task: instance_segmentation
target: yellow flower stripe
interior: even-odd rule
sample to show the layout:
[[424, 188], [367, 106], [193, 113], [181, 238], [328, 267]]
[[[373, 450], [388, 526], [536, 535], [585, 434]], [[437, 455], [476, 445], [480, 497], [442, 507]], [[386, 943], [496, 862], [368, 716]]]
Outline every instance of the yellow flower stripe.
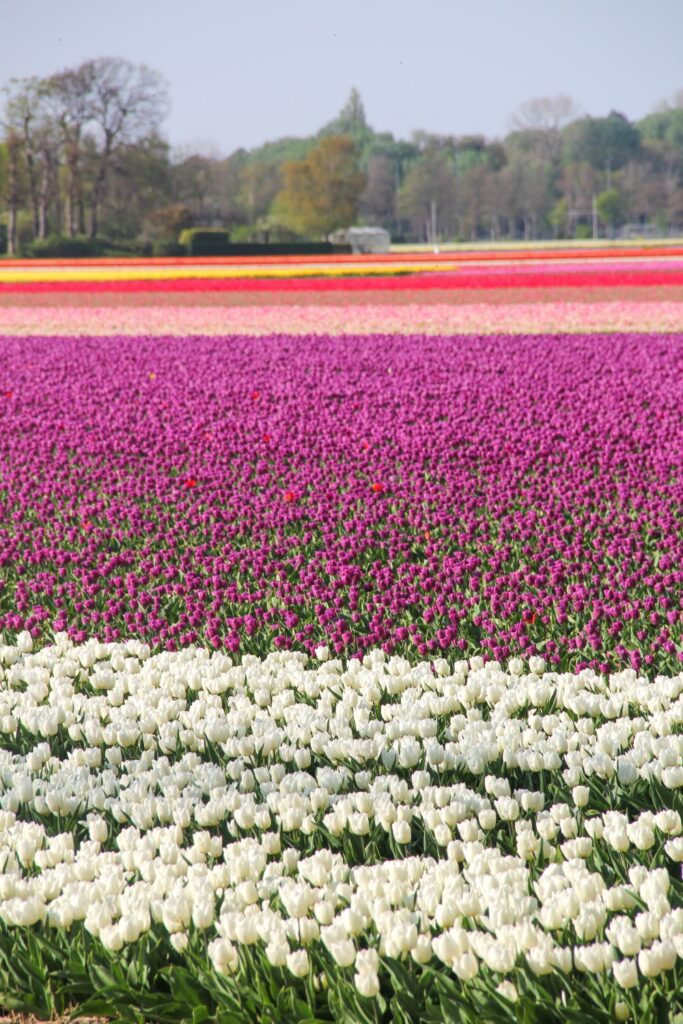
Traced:
[[119, 281], [197, 279], [231, 279], [288, 278], [367, 276], [393, 276], [398, 274], [440, 271], [452, 271], [459, 268], [458, 263], [433, 263], [421, 262], [396, 264], [255, 266], [208, 266], [166, 267], [152, 266], [130, 267], [51, 267], [9, 268], [5, 270], [0, 266], [0, 282], [13, 283], [51, 281]]

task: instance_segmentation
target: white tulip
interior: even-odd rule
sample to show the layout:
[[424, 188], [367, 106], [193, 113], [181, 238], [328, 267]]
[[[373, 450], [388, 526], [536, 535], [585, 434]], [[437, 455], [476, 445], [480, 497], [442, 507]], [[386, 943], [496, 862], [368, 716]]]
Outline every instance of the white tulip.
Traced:
[[613, 963], [612, 968], [612, 972], [617, 983], [621, 987], [627, 989], [635, 987], [638, 983], [638, 973], [635, 959], [624, 959]]
[[310, 964], [308, 955], [305, 950], [298, 950], [289, 954], [286, 959], [286, 965], [289, 971], [297, 978], [301, 978], [307, 975], [310, 969]]

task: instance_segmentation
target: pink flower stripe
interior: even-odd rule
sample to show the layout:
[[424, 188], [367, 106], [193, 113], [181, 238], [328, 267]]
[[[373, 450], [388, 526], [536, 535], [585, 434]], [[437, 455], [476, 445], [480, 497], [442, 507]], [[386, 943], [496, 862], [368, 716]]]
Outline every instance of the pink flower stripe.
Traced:
[[683, 302], [611, 301], [589, 303], [551, 301], [546, 303], [498, 304], [473, 303], [461, 305], [412, 303], [404, 305], [325, 306], [313, 305], [208, 307], [197, 306], [67, 307], [0, 307], [0, 333], [7, 335], [131, 335], [166, 336], [287, 333], [292, 334], [411, 334], [579, 333], [636, 331], [667, 332], [683, 330]]

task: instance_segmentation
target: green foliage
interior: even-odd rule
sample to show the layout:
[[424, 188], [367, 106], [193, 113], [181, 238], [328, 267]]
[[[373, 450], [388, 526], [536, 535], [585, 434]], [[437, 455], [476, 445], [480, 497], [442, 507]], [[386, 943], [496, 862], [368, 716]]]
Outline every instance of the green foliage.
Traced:
[[5, 196], [8, 182], [7, 174], [8, 156], [7, 146], [5, 142], [0, 141], [0, 195]]
[[86, 236], [67, 237], [56, 234], [52, 234], [43, 239], [36, 239], [25, 247], [25, 255], [32, 258], [81, 258], [101, 255], [107, 244], [105, 239], [93, 240]]
[[598, 217], [601, 223], [608, 226], [613, 227], [623, 222], [623, 202], [620, 193], [615, 189], [609, 189], [600, 193], [597, 198], [597, 209]]
[[[44, 229], [55, 235], [99, 234], [127, 250], [133, 237], [145, 243], [172, 243], [183, 227], [210, 225], [225, 231], [240, 228], [240, 241], [280, 241], [319, 236], [357, 221], [386, 226], [395, 239], [421, 240], [435, 231], [425, 223], [433, 201], [437, 203], [437, 236], [447, 238], [562, 236], [586, 212], [596, 191], [616, 188], [622, 195], [622, 212], [612, 225], [646, 217], [666, 232], [683, 228], [683, 101], [677, 96], [672, 105], [633, 123], [615, 110], [605, 117], [552, 120], [553, 98], [536, 100], [526, 106], [549, 117], [519, 124], [502, 142], [491, 142], [481, 135], [453, 136], [416, 131], [409, 142], [369, 126], [361, 96], [354, 88], [343, 108], [319, 131], [308, 137], [285, 136], [249, 150], [239, 149], [225, 159], [190, 151], [172, 160], [168, 143], [158, 134], [159, 104], [155, 115], [105, 153], [102, 133], [91, 132], [87, 100], [95, 78], [109, 68], [113, 75], [115, 107], [127, 87], [123, 70], [137, 70], [123, 61], [89, 61], [43, 80], [25, 79], [11, 85], [5, 110], [6, 136], [0, 139], [0, 201], [17, 209], [16, 236], [20, 251]], [[333, 176], [322, 186], [306, 176], [317, 162], [322, 144], [342, 136], [354, 145], [353, 168], [338, 181]], [[576, 188], [576, 166], [587, 167], [601, 179], [592, 189]], [[190, 214], [173, 228], [163, 223], [163, 211], [184, 207]], [[49, 181], [39, 230], [39, 182]], [[557, 226], [561, 202], [567, 203], [567, 224]], [[458, 180], [459, 189], [446, 184], [445, 168]], [[437, 179], [429, 185], [438, 153]], [[26, 110], [31, 116], [26, 124], [20, 115]], [[9, 174], [8, 142], [13, 154]], [[141, 67], [150, 82], [155, 75]], [[44, 254], [41, 245], [32, 254]]]
[[299, 160], [305, 159], [316, 144], [316, 138], [312, 136], [308, 138], [286, 137], [266, 143], [248, 153], [248, 163], [273, 164], [280, 165], [286, 161]]
[[639, 130], [623, 114], [613, 111], [607, 117], [599, 118], [586, 117], [570, 126], [568, 133], [570, 154], [574, 159], [585, 160], [596, 168], [605, 171], [613, 171], [622, 167], [639, 152], [641, 142]]
[[151, 254], [155, 257], [181, 257], [187, 255], [186, 248], [175, 241], [154, 241], [151, 245]]
[[357, 217], [360, 196], [367, 179], [359, 170], [357, 149], [351, 139], [345, 136], [330, 136], [323, 139], [305, 160], [285, 164], [283, 168], [284, 186], [273, 207], [273, 213], [281, 224], [305, 236], [324, 236], [337, 229], [352, 225]]
[[319, 138], [324, 138], [332, 136], [346, 136], [352, 140], [359, 154], [373, 137], [373, 133], [367, 122], [363, 102], [357, 89], [353, 88], [346, 103], [338, 115], [320, 131]]
[[100, 218], [101, 234], [111, 239], [123, 240], [132, 238], [144, 231], [146, 218], [156, 210], [170, 206], [173, 198], [168, 143], [154, 135], [133, 146], [129, 146], [117, 156], [116, 164], [108, 186], [106, 201], [103, 205]]
[[145, 217], [143, 224], [143, 231], [144, 237], [153, 241], [164, 242], [177, 242], [178, 237], [181, 232], [192, 227], [194, 223], [194, 215], [192, 211], [187, 205], [177, 203], [155, 209]]
[[683, 151], [683, 108], [675, 108], [650, 115], [641, 120], [637, 126], [643, 140], [657, 140], [666, 143], [679, 150]]
[[454, 232], [456, 218], [457, 180], [452, 160], [448, 152], [431, 144], [420, 159], [412, 165], [398, 194], [397, 201], [399, 213], [408, 220], [417, 236], [432, 241], [437, 241], [429, 236], [434, 226], [439, 237], [448, 237]]
[[555, 232], [558, 237], [564, 237], [566, 231], [568, 215], [568, 206], [565, 198], [562, 198], [557, 201], [548, 215], [548, 219]]
[[196, 228], [183, 231], [175, 248], [181, 250], [161, 253], [163, 255], [215, 255], [238, 256], [273, 255], [323, 255], [350, 249], [323, 242], [264, 242], [230, 241], [230, 233], [217, 229], [204, 229]]
[[223, 255], [230, 241], [230, 232], [221, 229], [189, 228], [181, 232], [178, 239], [179, 245], [183, 246], [187, 254], [191, 256], [204, 255]]

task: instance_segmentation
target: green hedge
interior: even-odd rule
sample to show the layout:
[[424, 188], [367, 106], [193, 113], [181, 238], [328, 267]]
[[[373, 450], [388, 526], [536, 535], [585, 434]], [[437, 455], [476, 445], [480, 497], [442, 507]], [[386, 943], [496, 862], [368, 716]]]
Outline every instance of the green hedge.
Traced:
[[102, 256], [165, 256], [169, 257], [190, 256], [223, 256], [246, 257], [250, 256], [327, 255], [351, 252], [351, 247], [335, 245], [325, 242], [231, 243], [229, 232], [222, 229], [184, 229], [177, 242], [132, 240], [116, 242], [102, 238], [92, 239], [86, 236], [67, 237], [54, 234], [42, 239], [35, 239], [22, 247], [22, 255], [31, 258], [64, 258], [73, 259]]
[[278, 256], [295, 255], [325, 255], [351, 253], [353, 248], [348, 245], [335, 245], [325, 242], [317, 242], [286, 243], [230, 243], [220, 255], [233, 256], [247, 256], [270, 255]]
[[75, 258], [95, 256], [100, 255], [108, 243], [101, 239], [94, 239], [84, 236], [65, 237], [53, 234], [43, 239], [36, 239], [24, 246], [24, 253], [27, 257], [36, 258]]
[[230, 236], [228, 231], [220, 229], [190, 228], [181, 231], [177, 242], [184, 248], [186, 254], [190, 256], [213, 255], [223, 255], [230, 242]]
[[155, 257], [182, 257], [187, 255], [187, 250], [185, 246], [177, 242], [161, 241], [154, 241], [151, 247], [151, 254]]
[[220, 229], [193, 228], [182, 231], [178, 240], [188, 256], [249, 256], [272, 255], [276, 256], [291, 255], [326, 255], [351, 252], [351, 246], [332, 245], [328, 242], [290, 242], [264, 243], [230, 242], [230, 235], [228, 231]]

